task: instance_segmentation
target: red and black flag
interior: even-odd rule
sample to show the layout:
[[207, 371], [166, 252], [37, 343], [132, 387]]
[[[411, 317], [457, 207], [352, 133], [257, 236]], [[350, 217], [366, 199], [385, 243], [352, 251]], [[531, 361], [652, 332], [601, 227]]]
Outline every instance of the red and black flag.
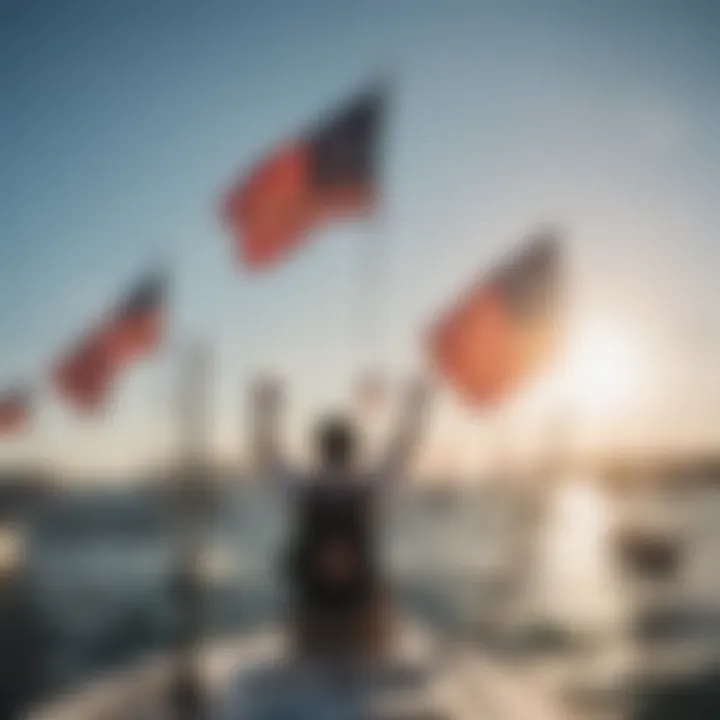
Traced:
[[16, 435], [27, 429], [31, 419], [31, 392], [26, 388], [15, 388], [0, 394], [0, 437]]
[[533, 237], [519, 252], [488, 275], [477, 281], [453, 308], [442, 316], [430, 334], [430, 350], [436, 366], [466, 401], [477, 405], [496, 405], [517, 389], [523, 381], [537, 373], [554, 355], [561, 341], [560, 322], [562, 281], [561, 244], [554, 235], [544, 234]]
[[273, 265], [303, 242], [311, 230], [332, 219], [361, 215], [372, 207], [376, 199], [378, 184], [378, 147], [385, 102], [384, 88], [373, 88], [358, 97], [329, 120], [318, 125], [297, 139], [281, 146], [233, 186], [224, 199], [222, 214], [233, 236], [237, 254], [248, 267], [259, 270]]
[[104, 406], [116, 375], [136, 360], [155, 351], [162, 341], [164, 323], [163, 315], [166, 279], [160, 274], [152, 274], [137, 284], [129, 294], [105, 320], [81, 339], [61, 360], [54, 371], [54, 382], [63, 397], [75, 407], [84, 411], [96, 411]]
[[143, 356], [151, 354], [157, 350], [163, 340], [164, 322], [164, 306], [166, 283], [165, 275], [153, 273], [138, 283], [123, 302], [117, 308], [106, 328], [108, 347], [112, 367], [117, 371]]
[[69, 352], [63, 357], [54, 370], [53, 379], [56, 388], [63, 397], [77, 409], [87, 412], [99, 410], [105, 405], [111, 384], [112, 378], [105, 338], [101, 329], [89, 333], [73, 346]]

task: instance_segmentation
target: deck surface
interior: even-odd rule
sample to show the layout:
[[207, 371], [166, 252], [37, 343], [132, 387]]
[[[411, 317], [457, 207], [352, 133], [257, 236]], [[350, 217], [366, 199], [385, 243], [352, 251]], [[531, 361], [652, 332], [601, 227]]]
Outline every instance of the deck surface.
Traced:
[[[527, 677], [498, 665], [480, 651], [459, 645], [447, 646], [430, 633], [408, 623], [399, 634], [393, 652], [380, 664], [370, 667], [320, 667], [291, 660], [284, 649], [282, 635], [271, 630], [203, 649], [200, 662], [210, 703], [209, 717], [221, 720], [273, 717], [348, 720], [375, 718], [448, 718], [463, 720], [564, 720], [564, 716], [552, 698]], [[100, 682], [79, 694], [65, 698], [33, 714], [30, 720], [161, 720], [172, 717], [167, 702], [167, 689], [172, 667], [171, 658], [166, 656]]]

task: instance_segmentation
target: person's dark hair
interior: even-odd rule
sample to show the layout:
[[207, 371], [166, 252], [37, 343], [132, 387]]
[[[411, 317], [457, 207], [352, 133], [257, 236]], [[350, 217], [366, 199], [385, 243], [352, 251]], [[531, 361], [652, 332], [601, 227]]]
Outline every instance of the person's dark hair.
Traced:
[[352, 423], [347, 419], [341, 416], [330, 416], [321, 421], [316, 431], [315, 441], [318, 458], [325, 467], [344, 468], [353, 464], [356, 452], [356, 434]]

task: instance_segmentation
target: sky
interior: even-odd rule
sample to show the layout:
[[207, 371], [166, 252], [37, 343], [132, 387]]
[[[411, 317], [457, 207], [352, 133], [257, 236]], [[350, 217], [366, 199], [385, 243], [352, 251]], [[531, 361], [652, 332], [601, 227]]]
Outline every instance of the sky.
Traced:
[[[347, 405], [353, 376], [370, 361], [400, 379], [422, 364], [421, 333], [427, 322], [472, 276], [539, 224], [556, 223], [565, 229], [571, 270], [569, 309], [572, 328], [612, 327], [629, 337], [638, 357], [635, 386], [619, 406], [587, 425], [584, 443], [710, 444], [720, 429], [720, 340], [718, 268], [720, 82], [720, 10], [714, 2], [527, 0], [480, 1], [372, 0], [362, 3], [283, 0], [0, 0], [0, 386], [29, 381], [39, 389], [38, 416], [31, 436], [0, 445], [0, 461], [34, 457], [72, 473], [98, 475], [129, 471], [172, 454], [178, 443], [172, 408], [186, 346], [197, 341], [207, 346], [212, 370], [209, 433], [213, 452], [226, 459], [239, 456], [247, 417], [245, 385], [260, 370], [270, 368], [286, 377], [289, 395], [289, 445], [301, 453], [309, 422], [324, 408]], [[393, 90], [383, 162], [383, 205], [375, 218], [324, 228], [306, 248], [274, 273], [252, 277], [237, 266], [217, 212], [221, 195], [233, 180], [279, 141], [292, 136], [380, 73], [390, 74]], [[104, 419], [90, 423], [64, 408], [46, 382], [48, 366], [141, 272], [160, 262], [171, 268], [173, 293], [165, 351], [123, 376]], [[469, 412], [445, 394], [433, 422], [433, 458], [488, 456], [506, 434], [528, 444], [541, 437], [549, 411], [520, 397], [494, 417]], [[374, 261], [379, 280], [371, 298], [359, 267]]]

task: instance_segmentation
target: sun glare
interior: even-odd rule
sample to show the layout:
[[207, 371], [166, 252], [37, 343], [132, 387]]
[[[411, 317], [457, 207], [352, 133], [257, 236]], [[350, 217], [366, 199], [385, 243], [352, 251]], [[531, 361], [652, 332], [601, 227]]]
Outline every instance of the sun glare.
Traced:
[[563, 370], [564, 385], [570, 401], [587, 411], [594, 412], [608, 410], [626, 401], [638, 388], [641, 370], [639, 366], [637, 348], [631, 336], [620, 327], [602, 326], [583, 326], [571, 342]]

